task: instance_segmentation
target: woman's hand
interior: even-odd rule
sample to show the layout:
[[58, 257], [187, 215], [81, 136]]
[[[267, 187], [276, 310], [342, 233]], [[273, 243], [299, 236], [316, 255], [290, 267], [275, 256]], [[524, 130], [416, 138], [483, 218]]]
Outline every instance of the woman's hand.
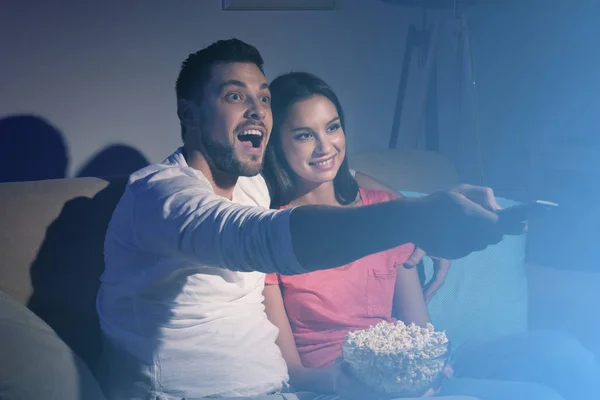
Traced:
[[424, 397], [423, 398], [436, 396], [439, 392], [443, 383], [443, 380], [452, 378], [453, 374], [453, 370], [451, 366], [447, 364], [444, 368], [443, 373], [444, 378], [442, 380], [439, 385], [438, 384], [436, 388], [431, 388], [427, 390], [423, 396], [420, 397]]
[[451, 264], [450, 260], [436, 258], [432, 257], [434, 263], [433, 274], [432, 278], [425, 286], [423, 290], [424, 298], [425, 302], [428, 304], [433, 297], [443, 285], [445, 281]]
[[[423, 295], [427, 305], [433, 297], [443, 285], [445, 281], [451, 264], [450, 260], [443, 259], [435, 257], [430, 257], [433, 261], [434, 264], [433, 269], [433, 275], [430, 281], [425, 286], [423, 289]], [[411, 255], [402, 265], [404, 268], [408, 269], [415, 268], [426, 254], [422, 249], [416, 247]]]

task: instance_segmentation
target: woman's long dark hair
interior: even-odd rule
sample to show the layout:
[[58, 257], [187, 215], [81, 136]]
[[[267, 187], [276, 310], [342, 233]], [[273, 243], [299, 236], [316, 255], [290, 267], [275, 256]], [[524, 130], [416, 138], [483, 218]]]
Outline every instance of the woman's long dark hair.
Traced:
[[[295, 199], [298, 194], [297, 179], [296, 175], [292, 170], [287, 161], [281, 145], [281, 127], [287, 116], [289, 110], [295, 103], [317, 95], [325, 97], [335, 105], [340, 121], [341, 126], [345, 135], [345, 120], [343, 110], [339, 101], [333, 90], [321, 79], [312, 74], [301, 72], [292, 72], [278, 77], [269, 85], [272, 97], [273, 127], [271, 135], [266, 151], [263, 171], [271, 196], [271, 208], [279, 208], [288, 204]], [[343, 205], [351, 204], [355, 199], [358, 193], [358, 185], [350, 172], [347, 153], [334, 179], [334, 188], [336, 200]]]

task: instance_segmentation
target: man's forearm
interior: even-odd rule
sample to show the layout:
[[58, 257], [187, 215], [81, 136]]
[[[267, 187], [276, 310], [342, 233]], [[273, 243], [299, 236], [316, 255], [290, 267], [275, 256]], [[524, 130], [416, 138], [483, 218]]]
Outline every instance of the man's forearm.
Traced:
[[312, 271], [326, 269], [344, 265], [371, 254], [389, 249], [410, 241], [411, 234], [408, 221], [413, 218], [411, 214], [410, 199], [404, 199], [356, 208], [347, 208], [320, 206], [303, 206], [295, 208], [290, 215], [290, 228], [294, 252], [297, 260], [306, 270]]

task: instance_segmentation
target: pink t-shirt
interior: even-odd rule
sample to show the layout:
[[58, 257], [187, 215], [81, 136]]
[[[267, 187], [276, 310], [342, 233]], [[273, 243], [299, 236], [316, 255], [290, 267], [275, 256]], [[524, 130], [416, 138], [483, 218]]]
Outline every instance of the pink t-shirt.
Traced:
[[[395, 248], [365, 257], [354, 262], [337, 268], [292, 276], [284, 276], [276, 274], [268, 274], [264, 282], [268, 285], [279, 284], [282, 291], [284, 303], [301, 360], [305, 367], [316, 368], [332, 364], [341, 353], [341, 346], [347, 332], [351, 330], [364, 329], [383, 320], [393, 321], [392, 314], [393, 299], [396, 276], [396, 265], [403, 264], [408, 258], [415, 247], [411, 244], [406, 244]], [[388, 193], [378, 190], [360, 189], [363, 205], [368, 205], [391, 200], [392, 196]]]

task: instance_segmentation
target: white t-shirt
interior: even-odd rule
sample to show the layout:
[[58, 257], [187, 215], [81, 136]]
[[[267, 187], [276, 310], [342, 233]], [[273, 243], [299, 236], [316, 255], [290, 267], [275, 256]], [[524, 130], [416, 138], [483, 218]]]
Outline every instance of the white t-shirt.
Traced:
[[182, 397], [228, 396], [254, 396], [281, 390], [288, 380], [287, 368], [275, 340], [278, 334], [277, 328], [267, 320], [263, 304], [264, 271], [293, 274], [305, 272], [294, 256], [289, 228], [289, 211], [269, 210], [269, 194], [262, 176], [240, 178], [234, 190], [232, 202], [215, 194], [211, 185], [202, 173], [188, 166], [180, 149], [162, 163], [149, 166], [133, 174], [110, 222], [105, 241], [105, 266], [97, 301], [97, 307], [103, 332], [112, 345], [134, 359], [151, 379], [153, 393], [172, 394]]

